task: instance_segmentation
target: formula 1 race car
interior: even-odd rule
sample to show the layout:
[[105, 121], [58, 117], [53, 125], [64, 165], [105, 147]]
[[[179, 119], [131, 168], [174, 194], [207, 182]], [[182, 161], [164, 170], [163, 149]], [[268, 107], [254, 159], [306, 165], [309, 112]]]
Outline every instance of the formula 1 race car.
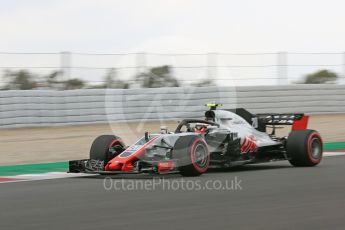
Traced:
[[[218, 104], [207, 104], [210, 108], [205, 114], [205, 119], [185, 119], [180, 122], [174, 132], [170, 132], [163, 126], [159, 134], [151, 134], [146, 131], [144, 136], [128, 148], [119, 137], [112, 135], [103, 135], [96, 138], [92, 144], [90, 152], [90, 159], [69, 161], [69, 172], [76, 173], [115, 174], [122, 173], [179, 173], [184, 176], [197, 176], [203, 174], [210, 168], [226, 168], [240, 165], [260, 163], [281, 160], [287, 160], [294, 166], [314, 166], [320, 163], [323, 153], [323, 142], [317, 131], [307, 129], [308, 116], [301, 114], [253, 114], [242, 108], [230, 110], [217, 110]], [[291, 125], [292, 129], [288, 136], [276, 137], [276, 128], [287, 125]]]

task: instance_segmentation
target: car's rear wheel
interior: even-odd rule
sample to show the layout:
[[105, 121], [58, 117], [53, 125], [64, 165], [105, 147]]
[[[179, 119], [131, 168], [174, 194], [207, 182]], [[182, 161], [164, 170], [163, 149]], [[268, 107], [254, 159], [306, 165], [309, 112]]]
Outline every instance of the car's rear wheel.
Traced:
[[193, 135], [189, 136], [182, 136], [175, 142], [173, 153], [173, 157], [178, 160], [178, 168], [181, 175], [186, 176], [198, 176], [206, 172], [209, 166], [210, 160], [210, 155], [207, 144], [206, 144], [205, 140], [198, 136]]
[[319, 133], [313, 130], [298, 130], [296, 131], [292, 131], [289, 136], [287, 142], [287, 153], [290, 158], [289, 162], [294, 166], [314, 166], [320, 163], [322, 159], [323, 153], [323, 143]]
[[100, 160], [104, 161], [105, 164], [110, 160], [120, 154], [125, 149], [125, 145], [124, 144], [120, 138], [114, 135], [101, 135], [94, 140], [91, 146], [90, 153], [90, 159], [96, 160]]

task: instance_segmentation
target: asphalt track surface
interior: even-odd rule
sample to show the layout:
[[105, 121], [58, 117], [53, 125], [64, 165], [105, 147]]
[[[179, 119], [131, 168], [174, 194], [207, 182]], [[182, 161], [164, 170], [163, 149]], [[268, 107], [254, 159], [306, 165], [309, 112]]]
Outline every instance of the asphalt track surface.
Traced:
[[[284, 162], [247, 166], [231, 170], [210, 172], [198, 178], [191, 178], [187, 180], [198, 181], [202, 184], [209, 180], [229, 181], [235, 178], [241, 181], [242, 190], [209, 190], [189, 191], [185, 189], [169, 190], [160, 187], [150, 191], [140, 190], [129, 191], [122, 189], [116, 189], [106, 190], [103, 185], [104, 177], [59, 179], [55, 180], [35, 181], [0, 184], [0, 229], [8, 230], [13, 229], [164, 229], [345, 229], [345, 156], [325, 158], [319, 166], [311, 168], [292, 168], [288, 162]], [[147, 176], [129, 175], [125, 176], [115, 176], [109, 181], [108, 185], [115, 181], [152, 181], [152, 176]], [[177, 174], [163, 177], [170, 182], [183, 180]]]

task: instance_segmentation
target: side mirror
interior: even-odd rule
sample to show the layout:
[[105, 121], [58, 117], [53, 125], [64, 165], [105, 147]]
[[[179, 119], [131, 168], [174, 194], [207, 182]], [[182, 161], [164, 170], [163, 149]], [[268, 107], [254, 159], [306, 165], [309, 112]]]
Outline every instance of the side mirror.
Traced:
[[161, 130], [161, 134], [167, 134], [168, 133], [168, 129], [167, 126], [161, 126], [160, 129]]

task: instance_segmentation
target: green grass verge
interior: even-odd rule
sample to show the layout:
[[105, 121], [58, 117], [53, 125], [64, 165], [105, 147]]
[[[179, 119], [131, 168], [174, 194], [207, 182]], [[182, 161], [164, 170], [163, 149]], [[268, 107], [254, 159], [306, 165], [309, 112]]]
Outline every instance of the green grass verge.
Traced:
[[67, 172], [68, 170], [68, 162], [54, 162], [52, 163], [48, 163], [28, 164], [18, 165], [0, 166], [0, 176], [11, 176], [25, 174], [36, 174], [52, 172]]
[[334, 142], [330, 143], [325, 143], [324, 146], [324, 150], [327, 151], [343, 150], [345, 150], [345, 142]]

